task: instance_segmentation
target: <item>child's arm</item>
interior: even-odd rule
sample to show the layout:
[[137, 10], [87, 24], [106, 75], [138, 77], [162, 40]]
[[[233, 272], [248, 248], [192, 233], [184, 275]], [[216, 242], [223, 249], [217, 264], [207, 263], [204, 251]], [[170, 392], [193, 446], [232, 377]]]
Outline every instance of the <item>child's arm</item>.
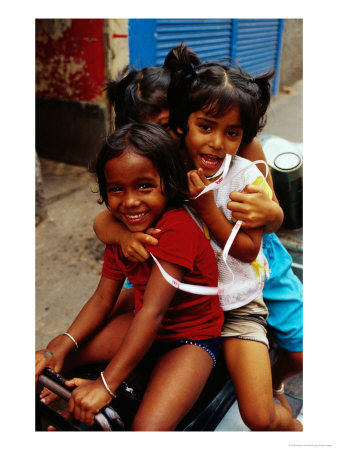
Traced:
[[[230, 195], [231, 200], [227, 206], [233, 213], [235, 219], [243, 221], [242, 228], [251, 228], [264, 227], [264, 233], [271, 233], [277, 231], [283, 222], [284, 214], [282, 209], [279, 204], [274, 191], [272, 178], [270, 170], [266, 180], [269, 185], [273, 193], [272, 200], [268, 197], [262, 187], [251, 185], [246, 186], [244, 193], [234, 191]], [[262, 160], [267, 161], [261, 145], [258, 139], [254, 137], [253, 141], [238, 151], [238, 155], [251, 161]], [[259, 163], [257, 166], [261, 172], [265, 174], [265, 166]]]
[[152, 236], [161, 231], [154, 228], [147, 229], [147, 233], [138, 232], [134, 233], [130, 232], [121, 222], [117, 221], [109, 211], [106, 210], [102, 212], [95, 218], [93, 226], [95, 232], [97, 236], [103, 243], [108, 244], [120, 245], [122, 252], [126, 259], [133, 262], [143, 262], [148, 259], [149, 255], [144, 246], [145, 244], [156, 245], [158, 244], [158, 240]]
[[[211, 190], [197, 199], [190, 202], [196, 210], [207, 226], [220, 246], [224, 247], [231, 233], [234, 226], [223, 214], [214, 201], [214, 195]], [[238, 232], [236, 237], [229, 251], [232, 256], [244, 262], [250, 262], [255, 260], [260, 248], [263, 232], [263, 228], [247, 229], [241, 229]], [[194, 197], [200, 193], [209, 182], [204, 175], [202, 168], [188, 172], [188, 179], [190, 195]]]
[[[111, 280], [102, 276], [95, 292], [82, 309], [67, 331], [79, 343], [97, 329], [102, 323], [112, 309], [116, 301], [124, 280], [120, 281]], [[44, 368], [49, 367], [58, 372], [62, 369], [63, 363], [65, 358], [70, 351], [74, 349], [74, 344], [68, 336], [64, 335], [59, 335], [50, 342], [45, 349], [36, 352], [35, 372], [36, 380]], [[52, 358], [45, 354], [46, 349], [47, 350], [53, 354]]]
[[[141, 309], [134, 318], [117, 354], [113, 358], [104, 371], [104, 377], [111, 391], [114, 392], [125, 378], [126, 378], [148, 351], [157, 334], [159, 328], [163, 320], [167, 310], [175, 293], [176, 289], [165, 281], [156, 265], [154, 264], [144, 295], [143, 305]], [[100, 377], [97, 380], [84, 383], [73, 391], [68, 407], [70, 412], [73, 413], [76, 419], [85, 418], [86, 424], [93, 425], [93, 414], [110, 402], [112, 398], [108, 393]], [[178, 280], [182, 280], [184, 273], [184, 268], [174, 264], [159, 260], [164, 269], [172, 276]], [[86, 416], [82, 415], [85, 410]]]

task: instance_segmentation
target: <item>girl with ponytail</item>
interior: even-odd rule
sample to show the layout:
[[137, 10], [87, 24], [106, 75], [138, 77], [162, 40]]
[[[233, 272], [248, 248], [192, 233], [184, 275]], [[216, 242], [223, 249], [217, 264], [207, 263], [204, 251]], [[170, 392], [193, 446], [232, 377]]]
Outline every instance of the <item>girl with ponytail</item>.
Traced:
[[270, 81], [275, 73], [271, 71], [255, 78], [236, 68], [216, 63], [198, 64], [187, 47], [182, 46], [170, 52], [163, 66], [171, 70], [171, 81], [167, 95], [170, 114], [170, 127], [180, 137], [187, 170], [190, 194], [189, 208], [196, 221], [210, 236], [210, 241], [218, 262], [218, 273], [219, 285], [225, 289], [220, 295], [220, 303], [224, 313], [224, 323], [222, 331], [222, 347], [226, 363], [236, 391], [239, 408], [243, 421], [251, 430], [270, 431], [302, 431], [302, 424], [292, 417], [289, 408], [273, 402], [273, 383], [268, 349], [267, 328], [268, 310], [262, 295], [265, 277], [269, 272], [262, 248], [263, 226], [241, 228], [228, 206], [232, 192], [243, 192], [248, 184], [259, 185], [271, 199], [272, 191], [258, 168], [250, 161], [237, 155], [241, 149], [251, 143], [257, 134], [265, 125], [266, 113], [270, 100]]
[[169, 118], [169, 112], [167, 104], [167, 90], [170, 83], [170, 71], [164, 67], [151, 66], [140, 70], [128, 71], [128, 66], [118, 75], [116, 79], [108, 82], [105, 89], [107, 98], [110, 106], [110, 113], [114, 111], [114, 120], [112, 121], [113, 129], [129, 123], [154, 122], [159, 123], [165, 130], [168, 126]]

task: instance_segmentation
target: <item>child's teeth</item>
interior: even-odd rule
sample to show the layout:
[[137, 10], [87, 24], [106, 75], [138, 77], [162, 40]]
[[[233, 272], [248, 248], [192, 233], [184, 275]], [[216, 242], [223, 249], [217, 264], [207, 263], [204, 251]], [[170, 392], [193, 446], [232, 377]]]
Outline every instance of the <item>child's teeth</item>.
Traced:
[[207, 156], [203, 156], [202, 159], [206, 164], [213, 165], [217, 165], [218, 163], [218, 158], [216, 157]]
[[139, 218], [145, 215], [145, 213], [139, 213], [141, 214], [133, 215], [127, 215], [128, 218], [134, 219]]

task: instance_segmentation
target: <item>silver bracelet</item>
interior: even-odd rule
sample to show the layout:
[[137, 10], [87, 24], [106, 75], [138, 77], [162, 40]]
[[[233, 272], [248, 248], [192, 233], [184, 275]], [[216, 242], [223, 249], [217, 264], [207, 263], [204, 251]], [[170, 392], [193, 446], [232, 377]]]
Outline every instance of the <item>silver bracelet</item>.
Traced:
[[281, 388], [279, 389], [273, 389], [273, 394], [279, 395], [284, 393], [284, 383], [281, 383]]
[[77, 351], [78, 349], [78, 344], [76, 340], [75, 340], [73, 336], [66, 332], [64, 332], [63, 335], [65, 335], [69, 337], [73, 342], [75, 345], [75, 350], [73, 351]]
[[110, 395], [114, 398], [116, 398], [116, 394], [113, 392], [111, 390], [106, 382], [105, 378], [104, 377], [103, 372], [100, 373], [101, 377], [101, 378], [106, 389]]

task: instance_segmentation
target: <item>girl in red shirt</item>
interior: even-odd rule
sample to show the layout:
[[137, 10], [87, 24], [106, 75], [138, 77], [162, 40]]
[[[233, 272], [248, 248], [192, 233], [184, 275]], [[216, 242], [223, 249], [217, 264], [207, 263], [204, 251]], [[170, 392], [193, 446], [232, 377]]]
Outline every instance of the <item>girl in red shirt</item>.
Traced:
[[[197, 295], [178, 291], [163, 278], [158, 268], [150, 259], [143, 263], [130, 262], [124, 258], [119, 246], [109, 245], [106, 249], [101, 279], [96, 290], [67, 331], [53, 339], [45, 349], [36, 352], [36, 378], [46, 366], [58, 372], [64, 367], [97, 362], [108, 362], [107, 367], [95, 381], [75, 379], [67, 381], [69, 386], [76, 386], [68, 403], [68, 411], [77, 419], [91, 426], [97, 412], [111, 401], [115, 391], [151, 348], [159, 356], [152, 373], [140, 406], [132, 424], [132, 430], [173, 430], [197, 400], [216, 361], [223, 316], [217, 295]], [[180, 162], [174, 140], [156, 123], [123, 126], [108, 139], [98, 157], [95, 170], [97, 174], [101, 198], [116, 219], [125, 225], [131, 232], [142, 232], [155, 225], [161, 228], [158, 247], [149, 249], [159, 261], [164, 269], [174, 278], [185, 283], [215, 287], [217, 283], [217, 264], [212, 248], [202, 232], [190, 216], [181, 206], [188, 192], [185, 171]], [[107, 321], [127, 275], [135, 288], [135, 313], [116, 315]], [[70, 353], [74, 346], [78, 347], [78, 352]]]

